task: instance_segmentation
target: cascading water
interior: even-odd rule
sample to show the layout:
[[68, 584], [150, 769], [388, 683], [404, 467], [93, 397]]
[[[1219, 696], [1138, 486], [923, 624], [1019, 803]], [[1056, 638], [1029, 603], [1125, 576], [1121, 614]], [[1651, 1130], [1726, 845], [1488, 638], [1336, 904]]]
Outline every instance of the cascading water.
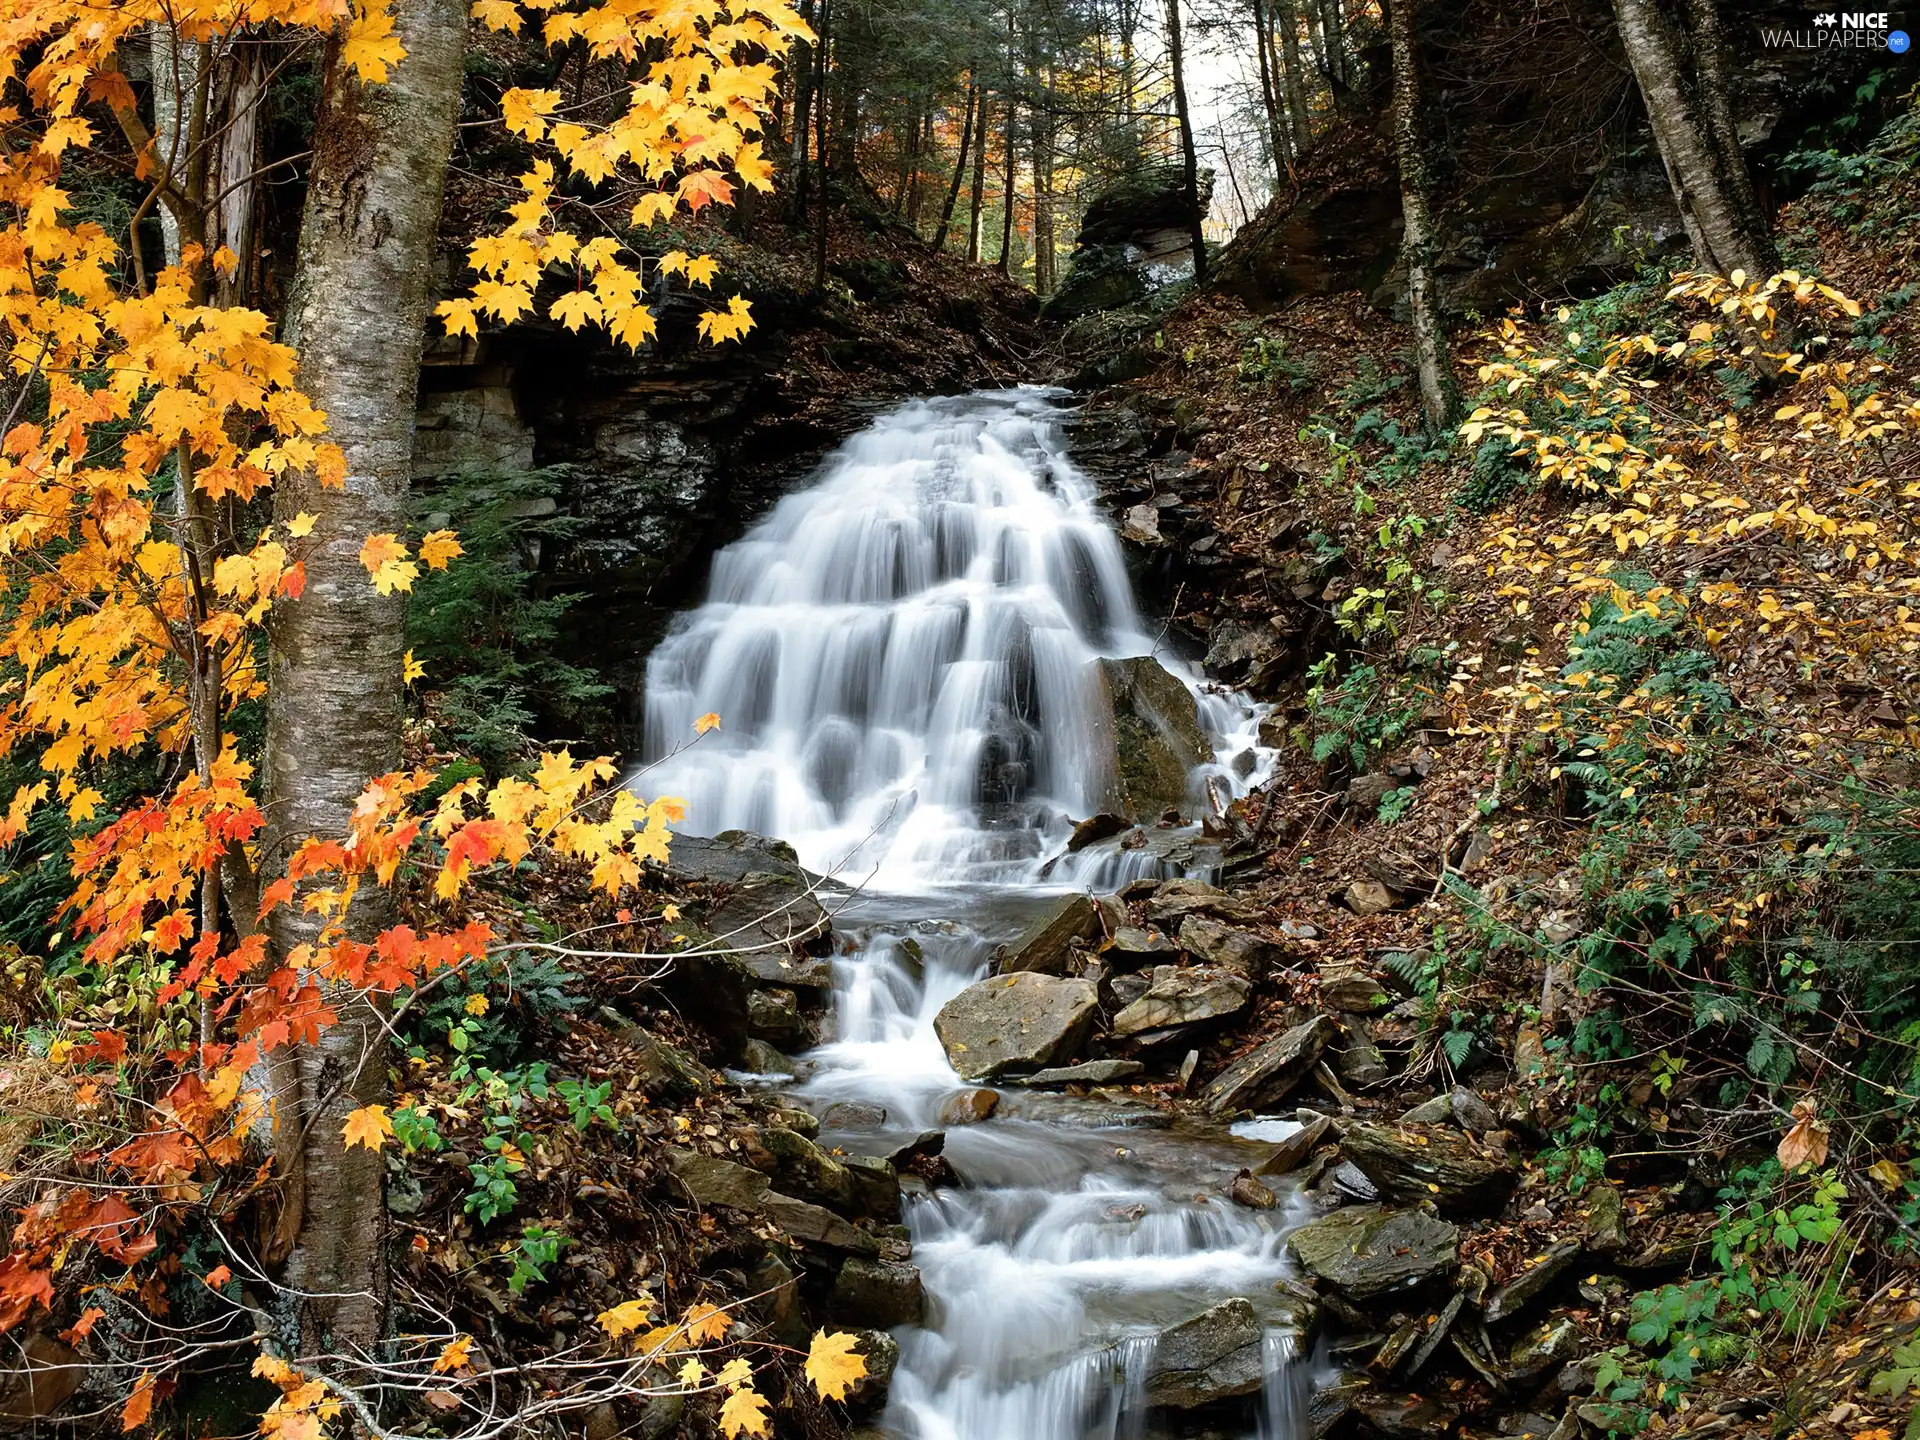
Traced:
[[[822, 1143], [881, 1154], [936, 1123], [943, 1101], [961, 1087], [932, 1028], [941, 1005], [986, 974], [994, 945], [1017, 931], [1045, 893], [1105, 883], [1151, 861], [1111, 845], [1060, 861], [1073, 821], [1097, 810], [1111, 783], [1112, 758], [1094, 744], [1107, 700], [1096, 661], [1157, 653], [1134, 605], [1121, 551], [1060, 442], [1056, 402], [1032, 389], [908, 404], [849, 442], [810, 490], [794, 495], [716, 560], [710, 597], [663, 642], [648, 665], [648, 792], [683, 797], [695, 831], [752, 830], [791, 842], [808, 868], [840, 879], [835, 1039], [812, 1053], [796, 1098], [826, 1116], [836, 1101], [863, 1100], [865, 1124], [823, 1131]], [[1284, 1440], [1305, 1434], [1295, 1336], [1284, 1327], [1285, 1232], [1304, 1215], [1290, 1191], [1274, 1211], [1244, 1210], [1224, 1198], [1230, 1176], [1262, 1153], [1225, 1134], [1165, 1127], [1165, 1116], [1119, 1097], [1079, 1100], [1007, 1087], [993, 1120], [948, 1131], [945, 1155], [965, 1184], [911, 1198], [906, 1215], [928, 1297], [924, 1325], [906, 1327], [882, 1425], [901, 1440], [1138, 1440], [1182, 1432], [1170, 1414], [1152, 1410], [1157, 1335], [1226, 1298], [1244, 1295], [1267, 1321], [1265, 1386], [1249, 1413], [1249, 1435]], [[1259, 711], [1241, 697], [1207, 691], [1190, 668], [1167, 656], [1160, 662], [1190, 688], [1219, 758], [1191, 776], [1195, 811], [1263, 775], [1271, 758], [1252, 743]], [[721, 715], [723, 729], [677, 755], [671, 751], [707, 711]]]

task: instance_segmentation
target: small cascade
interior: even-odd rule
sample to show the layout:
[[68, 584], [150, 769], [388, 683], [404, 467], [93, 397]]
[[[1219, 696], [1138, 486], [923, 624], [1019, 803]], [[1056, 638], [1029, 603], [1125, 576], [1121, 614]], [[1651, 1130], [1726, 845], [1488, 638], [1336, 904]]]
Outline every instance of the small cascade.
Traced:
[[[1190, 687], [1223, 761], [1254, 750], [1246, 775], [1269, 768], [1254, 742], [1258, 711], [1242, 697], [1212, 692], [1143, 630], [1117, 540], [1096, 509], [1094, 489], [1066, 455], [1056, 402], [1043, 390], [1027, 389], [910, 403], [848, 442], [809, 490], [786, 497], [753, 531], [716, 557], [708, 601], [685, 617], [648, 661], [645, 790], [686, 800], [692, 825], [709, 834], [737, 828], [788, 839], [811, 869], [893, 892], [963, 884], [1030, 882], [1063, 848], [1072, 823], [1107, 806], [1114, 762], [1091, 738], [1111, 731], [1097, 660], [1153, 655]], [[1224, 763], [1200, 767], [1189, 786], [1196, 809], [1240, 793], [1247, 780]], [[722, 729], [676, 754], [705, 713], [719, 714]], [[1111, 885], [1135, 857], [1088, 857]], [[1073, 860], [1049, 873], [1052, 883], [1073, 884]]]
[[[1019, 931], [1049, 895], [1178, 869], [1182, 831], [1156, 852], [1097, 846], [1061, 861], [1072, 823], [1101, 808], [1114, 762], [1092, 740], [1114, 730], [1098, 661], [1153, 656], [1190, 691], [1216, 754], [1187, 777], [1193, 810], [1233, 797], [1271, 768], [1254, 741], [1260, 710], [1242, 696], [1212, 691], [1144, 633], [1117, 544], [1061, 445], [1054, 399], [1022, 390], [908, 404], [847, 444], [811, 490], [795, 495], [716, 561], [710, 599], [681, 622], [648, 663], [648, 793], [682, 796], [695, 831], [752, 830], [791, 842], [805, 864], [839, 883], [834, 1038], [805, 1057], [808, 1076], [789, 1096], [824, 1117], [820, 1143], [858, 1154], [885, 1154], [939, 1124], [943, 1104], [962, 1087], [934, 1031], [941, 1006], [986, 975], [995, 946]], [[947, 1128], [943, 1156], [963, 1183], [911, 1196], [905, 1214], [928, 1302], [923, 1323], [895, 1331], [901, 1349], [880, 1428], [895, 1440], [1165, 1440], [1181, 1429], [1150, 1401], [1161, 1333], [1229, 1298], [1246, 1297], [1269, 1332], [1265, 1397], [1246, 1397], [1249, 1439], [1296, 1440], [1296, 1374], [1282, 1284], [1292, 1273], [1283, 1240], [1307, 1209], [1283, 1181], [1277, 1209], [1248, 1210], [1225, 1200], [1230, 1178], [1262, 1152], [1225, 1131], [1168, 1127], [1168, 1117], [1121, 1094], [1080, 1099], [1004, 1086], [991, 1120]], [[675, 754], [705, 712], [720, 714], [723, 729]]]
[[1300, 1352], [1299, 1336], [1289, 1330], [1275, 1329], [1267, 1332], [1263, 1339], [1263, 1362], [1264, 1378], [1258, 1440], [1308, 1440], [1312, 1433], [1309, 1411], [1312, 1387], [1309, 1361]]

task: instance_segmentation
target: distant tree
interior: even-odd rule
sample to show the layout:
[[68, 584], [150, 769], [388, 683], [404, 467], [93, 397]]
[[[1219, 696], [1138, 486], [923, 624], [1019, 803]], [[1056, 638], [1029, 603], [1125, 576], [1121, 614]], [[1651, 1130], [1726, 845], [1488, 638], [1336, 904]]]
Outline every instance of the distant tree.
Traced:
[[1393, 60], [1393, 115], [1404, 224], [1402, 245], [1423, 407], [1430, 427], [1437, 431], [1450, 425], [1457, 416], [1459, 399], [1452, 375], [1445, 333], [1439, 313], [1432, 263], [1436, 246], [1431, 209], [1431, 178], [1425, 152], [1417, 41], [1419, 0], [1391, 0], [1388, 16]]

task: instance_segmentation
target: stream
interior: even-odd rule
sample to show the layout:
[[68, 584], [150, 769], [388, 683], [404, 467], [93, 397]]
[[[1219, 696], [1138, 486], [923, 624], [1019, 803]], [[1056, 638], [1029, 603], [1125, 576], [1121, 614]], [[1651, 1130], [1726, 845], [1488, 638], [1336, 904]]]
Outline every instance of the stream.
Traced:
[[[1191, 814], [1225, 802], [1270, 772], [1272, 756], [1254, 743], [1260, 711], [1244, 697], [1211, 687], [1144, 629], [1119, 545], [1063, 445], [1058, 396], [1026, 388], [907, 404], [849, 441], [819, 476], [716, 558], [709, 600], [682, 618], [648, 663], [648, 789], [685, 798], [693, 830], [745, 829], [791, 842], [805, 866], [832, 879], [838, 954], [831, 1038], [808, 1055], [790, 1097], [828, 1119], [819, 1143], [879, 1155], [938, 1125], [942, 1104], [963, 1087], [933, 1030], [940, 1007], [987, 973], [995, 946], [1016, 934], [1051, 895], [1108, 892], [1137, 877], [1172, 874], [1205, 846], [1097, 844], [1066, 855], [1074, 821], [1100, 810], [1114, 762], [1092, 738], [1113, 729], [1097, 660], [1152, 655], [1192, 691], [1217, 756], [1190, 775]], [[901, 1352], [880, 1426], [899, 1440], [1138, 1440], [1166, 1436], [1305, 1437], [1309, 1362], [1287, 1323], [1285, 1234], [1308, 1216], [1304, 1201], [1281, 1181], [1276, 1209], [1245, 1209], [1225, 1198], [1233, 1174], [1266, 1153], [1254, 1139], [1170, 1118], [1120, 1092], [1080, 1098], [1000, 1084], [1000, 1107], [983, 1123], [948, 1127], [944, 1154], [963, 1184], [907, 1194], [906, 1220], [927, 1295], [924, 1323], [894, 1332]], [[1152, 1404], [1158, 1335], [1233, 1296], [1250, 1300], [1264, 1336], [1259, 1392], [1201, 1415]], [[722, 716], [722, 729], [679, 755], [669, 751], [707, 711]]]

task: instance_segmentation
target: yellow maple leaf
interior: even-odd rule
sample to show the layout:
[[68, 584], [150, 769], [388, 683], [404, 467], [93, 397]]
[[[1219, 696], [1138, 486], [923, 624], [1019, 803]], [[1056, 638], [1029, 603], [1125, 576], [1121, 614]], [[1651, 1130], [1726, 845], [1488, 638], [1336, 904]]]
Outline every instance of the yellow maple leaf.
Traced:
[[347, 39], [342, 49], [342, 59], [369, 83], [384, 84], [389, 77], [389, 67], [405, 57], [406, 51], [395, 35], [395, 25], [382, 0], [363, 0], [355, 8], [355, 16], [349, 27]]
[[766, 1437], [771, 1434], [766, 1400], [751, 1388], [742, 1387], [734, 1390], [722, 1406], [719, 1419], [723, 1433], [731, 1440], [743, 1435], [753, 1437]]
[[600, 299], [590, 291], [578, 290], [563, 295], [554, 301], [550, 309], [551, 318], [562, 323], [568, 331], [577, 332], [584, 324], [602, 319], [603, 309]]
[[216, 272], [222, 275], [232, 275], [237, 271], [239, 263], [238, 257], [231, 248], [223, 245], [215, 249], [211, 262]]
[[303, 538], [310, 534], [316, 522], [317, 517], [307, 512], [300, 512], [285, 525], [290, 536], [294, 538]]
[[490, 30], [517, 33], [521, 26], [521, 17], [518, 5], [512, 0], [475, 0], [470, 11], [472, 18], [479, 21]]
[[715, 1376], [715, 1382], [722, 1386], [730, 1388], [750, 1383], [752, 1378], [752, 1366], [744, 1357], [734, 1357]]
[[666, 252], [658, 258], [656, 263], [663, 274], [670, 275], [684, 273], [690, 258], [683, 250], [674, 249]]
[[415, 659], [413, 651], [409, 649], [404, 652], [403, 659], [403, 684], [409, 688], [425, 674], [425, 666]]
[[830, 1400], [843, 1399], [855, 1383], [868, 1374], [865, 1358], [853, 1351], [859, 1337], [849, 1333], [820, 1331], [814, 1334], [804, 1366], [805, 1373], [823, 1399]]
[[706, 1368], [699, 1359], [690, 1357], [680, 1368], [676, 1374], [681, 1384], [689, 1388], [698, 1387], [706, 1375]]
[[729, 299], [727, 310], [702, 313], [698, 322], [698, 330], [701, 336], [716, 345], [739, 338], [753, 327], [750, 302], [738, 295]]
[[462, 1335], [447, 1344], [434, 1362], [432, 1368], [435, 1373], [448, 1373], [465, 1368], [469, 1365], [472, 1342], [470, 1337]]
[[461, 298], [439, 302], [436, 307], [436, 313], [444, 318], [446, 334], [453, 336], [478, 336], [478, 322], [474, 300]]
[[599, 1325], [608, 1335], [618, 1338], [638, 1329], [649, 1320], [656, 1304], [651, 1297], [641, 1296], [600, 1312], [596, 1318]]
[[351, 1148], [357, 1145], [376, 1151], [380, 1150], [386, 1139], [393, 1136], [394, 1129], [385, 1106], [376, 1104], [359, 1108], [351, 1112], [346, 1118], [344, 1126], [345, 1146]]
[[409, 591], [418, 575], [418, 567], [408, 560], [408, 551], [395, 534], [390, 532], [369, 536], [362, 546], [360, 558], [379, 593], [386, 596], [397, 590]]
[[476, 993], [468, 997], [463, 1006], [467, 1014], [478, 1016], [485, 1015], [490, 1007], [489, 997], [483, 993]]
[[696, 719], [694, 726], [696, 735], [703, 735], [713, 730], [720, 728], [721, 719], [718, 713], [709, 712]]
[[763, 157], [760, 142], [751, 140], [743, 146], [736, 155], [733, 162], [733, 170], [747, 186], [756, 190], [771, 191], [773, 187], [773, 168]]
[[689, 283], [707, 287], [718, 273], [718, 262], [710, 255], [703, 255], [687, 262], [684, 268], [684, 272]]
[[451, 560], [461, 555], [464, 551], [452, 530], [442, 529], [429, 532], [423, 538], [418, 548], [418, 558], [431, 569], [443, 570]]
[[730, 1317], [724, 1309], [705, 1303], [690, 1306], [682, 1320], [690, 1338], [697, 1344], [709, 1343], [720, 1339], [725, 1335], [731, 1323]]

